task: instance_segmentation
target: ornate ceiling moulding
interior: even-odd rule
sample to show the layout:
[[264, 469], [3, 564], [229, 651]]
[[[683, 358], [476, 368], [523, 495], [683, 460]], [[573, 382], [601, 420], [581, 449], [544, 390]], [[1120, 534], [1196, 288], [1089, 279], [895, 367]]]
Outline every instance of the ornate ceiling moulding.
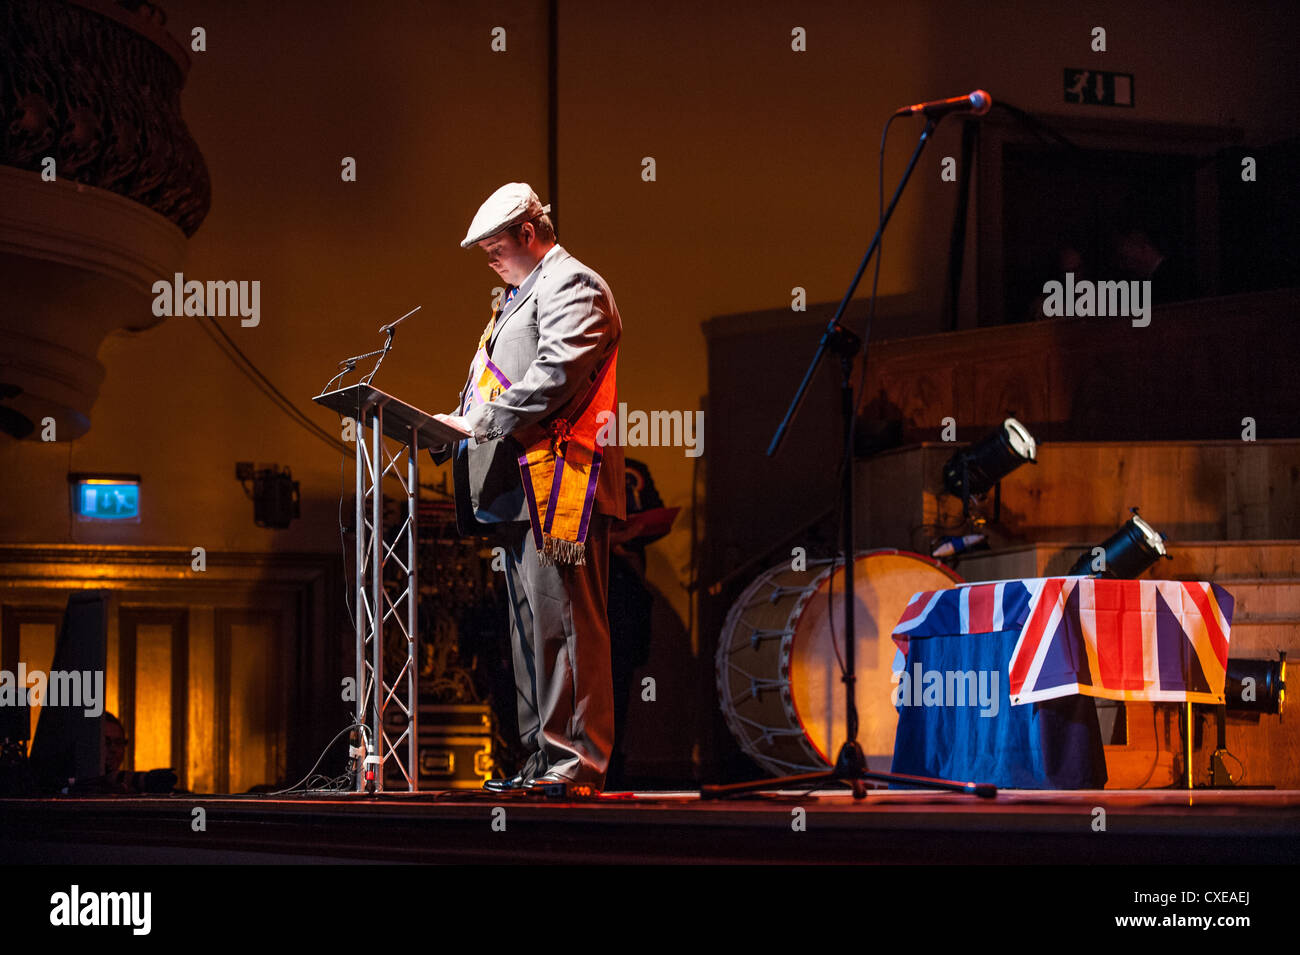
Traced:
[[182, 84], [190, 69], [190, 58], [184, 46], [166, 29], [167, 15], [159, 5], [143, 0], [65, 0], [70, 4], [107, 17], [130, 29], [139, 33], [158, 46], [172, 58], [182, 75]]
[[165, 13], [154, 4], [133, 0], [9, 0], [0, 7], [0, 116], [0, 164], [49, 175], [51, 159], [56, 177], [105, 189], [153, 209], [192, 235], [206, 216], [210, 203], [210, 179], [203, 159], [180, 114], [180, 96], [190, 64], [183, 47], [164, 29]]

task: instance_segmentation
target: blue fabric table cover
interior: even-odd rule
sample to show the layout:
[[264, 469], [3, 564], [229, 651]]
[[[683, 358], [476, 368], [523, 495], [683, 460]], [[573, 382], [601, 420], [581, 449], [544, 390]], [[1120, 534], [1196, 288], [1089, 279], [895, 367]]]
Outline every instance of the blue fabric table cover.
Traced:
[[962, 781], [988, 782], [1004, 788], [1047, 789], [1103, 788], [1107, 775], [1094, 699], [1079, 695], [1012, 707], [1009, 696], [1009, 665], [1020, 628], [998, 632], [909, 638], [906, 664], [907, 682], [894, 687], [895, 699], [906, 690], [909, 704], [924, 693], [915, 683], [916, 667], [945, 675], [950, 672], [984, 672], [986, 689], [995, 689], [988, 706], [969, 705], [898, 705], [899, 717], [892, 768], [892, 772]]

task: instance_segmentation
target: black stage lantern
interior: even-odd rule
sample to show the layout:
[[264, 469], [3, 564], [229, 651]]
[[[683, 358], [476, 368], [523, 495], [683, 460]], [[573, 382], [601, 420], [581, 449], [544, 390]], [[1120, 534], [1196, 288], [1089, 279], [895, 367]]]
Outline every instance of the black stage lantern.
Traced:
[[967, 499], [985, 494], [1004, 477], [1026, 462], [1036, 462], [1036, 442], [1022, 423], [1013, 417], [1008, 417], [999, 428], [967, 448], [957, 452], [944, 464], [943, 477], [945, 488], [956, 497]]
[[1286, 654], [1281, 650], [1278, 660], [1230, 658], [1228, 662], [1225, 683], [1225, 705], [1229, 711], [1280, 714], [1284, 706]]
[[[1119, 530], [1101, 544], [1082, 554], [1068, 572], [1067, 576], [1087, 575], [1119, 579], [1135, 579], [1162, 557], [1169, 559], [1164, 543], [1166, 537], [1138, 516], [1138, 510], [1135, 506], [1131, 511], [1133, 515]], [[1092, 565], [1098, 556], [1103, 560], [1099, 569]], [[1094, 556], [1099, 546], [1103, 554]]]

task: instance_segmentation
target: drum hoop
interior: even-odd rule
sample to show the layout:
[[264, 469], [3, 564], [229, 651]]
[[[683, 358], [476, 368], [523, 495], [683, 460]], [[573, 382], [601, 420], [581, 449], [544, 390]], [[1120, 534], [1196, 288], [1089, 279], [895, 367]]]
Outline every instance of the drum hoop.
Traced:
[[[765, 570], [739, 594], [724, 620], [723, 633], [732, 634], [746, 611], [763, 584], [773, 587], [772, 580], [787, 569], [786, 564], [779, 564]], [[735, 705], [731, 692], [729, 682], [723, 675], [733, 669], [738, 669], [729, 660], [731, 644], [720, 640], [715, 653], [715, 682], [719, 695], [719, 704], [726, 716]], [[778, 675], [781, 660], [788, 656], [788, 643], [793, 634], [793, 628], [807, 598], [807, 588], [794, 602], [785, 619], [784, 630], [771, 629], [769, 633], [782, 635], [781, 646], [778, 651]], [[747, 671], [739, 670], [753, 682], [758, 679]], [[828, 557], [814, 562], [818, 564], [832, 562]], [[779, 686], [781, 681], [768, 681], [773, 685]], [[781, 694], [783, 707], [786, 694]]]

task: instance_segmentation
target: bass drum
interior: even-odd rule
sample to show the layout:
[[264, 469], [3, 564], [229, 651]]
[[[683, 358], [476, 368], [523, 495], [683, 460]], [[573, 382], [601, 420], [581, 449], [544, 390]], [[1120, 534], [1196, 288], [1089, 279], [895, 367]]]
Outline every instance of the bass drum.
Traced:
[[[728, 613], [716, 656], [717, 683], [723, 714], [741, 749], [775, 776], [824, 771], [831, 766], [845, 737], [844, 685], [842, 681], [844, 571], [843, 560], [808, 561], [807, 570], [793, 570], [787, 564], [767, 571], [744, 591]], [[898, 716], [891, 699], [895, 685], [891, 679], [896, 649], [890, 635], [914, 592], [949, 588], [964, 582], [956, 573], [931, 558], [895, 549], [859, 552], [854, 568], [858, 737], [872, 771], [890, 770]], [[828, 587], [834, 590], [828, 605]]]

